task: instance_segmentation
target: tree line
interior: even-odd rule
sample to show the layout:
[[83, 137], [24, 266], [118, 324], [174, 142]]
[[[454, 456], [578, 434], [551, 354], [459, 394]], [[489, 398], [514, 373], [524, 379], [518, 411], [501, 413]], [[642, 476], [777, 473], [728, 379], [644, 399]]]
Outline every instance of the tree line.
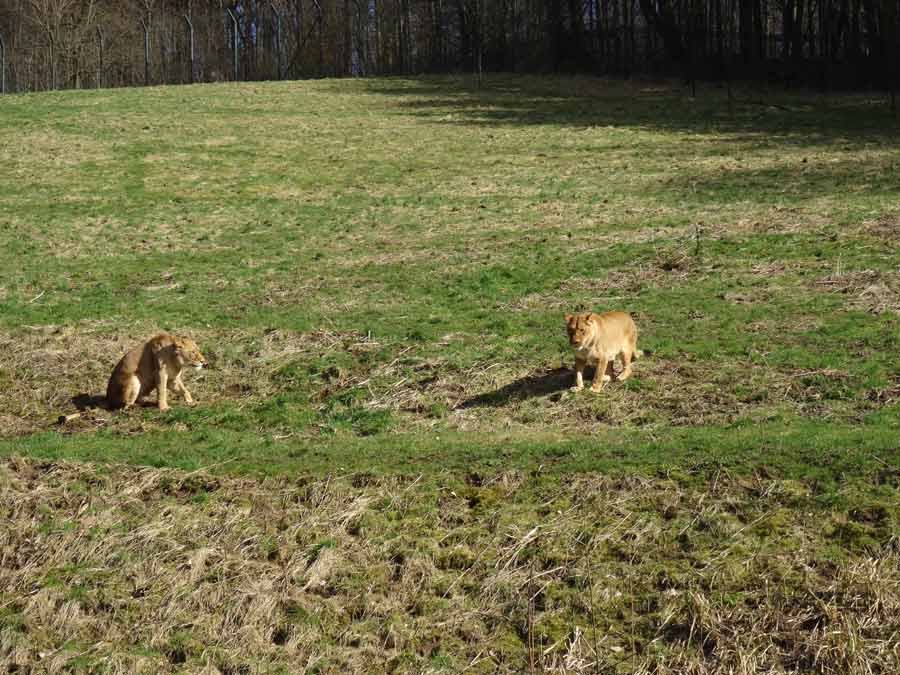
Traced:
[[627, 77], [633, 74], [678, 75], [691, 79], [751, 79], [825, 87], [895, 87], [900, 69], [900, 0], [519, 0], [132, 0], [0, 0], [0, 85], [6, 91], [18, 92], [63, 88], [103, 87], [233, 80], [249, 80], [432, 73], [459, 71], [586, 72]]

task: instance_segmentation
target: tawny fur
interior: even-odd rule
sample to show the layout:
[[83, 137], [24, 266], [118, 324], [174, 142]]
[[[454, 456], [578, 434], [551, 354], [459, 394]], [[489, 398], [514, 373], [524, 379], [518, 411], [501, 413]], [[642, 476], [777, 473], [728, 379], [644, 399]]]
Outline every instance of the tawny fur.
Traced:
[[[628, 314], [618, 311], [613, 311], [600, 314], [588, 313], [565, 316], [570, 344], [575, 349], [575, 366], [576, 376], [573, 390], [583, 389], [583, 371], [588, 364], [596, 364], [596, 370], [591, 388], [595, 392], [601, 391], [604, 383], [613, 379], [624, 380], [632, 375], [632, 361], [643, 353], [636, 348], [637, 330], [635, 323]], [[621, 354], [623, 371], [616, 377], [613, 367], [614, 359]]]
[[126, 353], [114, 369], [108, 383], [106, 399], [110, 409], [131, 407], [140, 399], [157, 390], [158, 406], [161, 411], [168, 411], [167, 392], [169, 388], [182, 396], [190, 406], [195, 402], [181, 379], [183, 367], [192, 367], [199, 369], [206, 365], [206, 361], [195, 342], [187, 338], [175, 337], [164, 332]]

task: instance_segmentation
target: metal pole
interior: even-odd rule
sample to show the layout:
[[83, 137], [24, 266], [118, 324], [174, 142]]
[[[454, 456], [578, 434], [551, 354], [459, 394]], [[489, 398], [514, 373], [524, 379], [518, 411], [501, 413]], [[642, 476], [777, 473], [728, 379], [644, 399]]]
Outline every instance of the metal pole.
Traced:
[[102, 88], [103, 84], [103, 68], [104, 46], [104, 37], [101, 28], [98, 26], [96, 30], [98, 42], [98, 60], [97, 83], [97, 88]]
[[233, 27], [232, 45], [233, 51], [233, 80], [238, 82], [238, 23], [236, 17], [230, 8], [225, 8], [232, 21]]
[[475, 5], [478, 12], [478, 52], [477, 56], [478, 88], [480, 89], [482, 85], [483, 73], [483, 54], [484, 50], [483, 45], [484, 41], [483, 37], [484, 29], [484, 8], [485, 2], [482, 0]]
[[276, 48], [277, 70], [277, 79], [283, 79], [282, 56], [282, 15], [276, 7], [273, 2], [269, 2], [271, 9], [275, 17], [276, 37]]
[[50, 63], [49, 82], [49, 90], [55, 90], [56, 86], [55, 75], [55, 64], [54, 45], [54, 41], [52, 33], [48, 33], [49, 39], [49, 59]]
[[261, 11], [257, 5], [254, 9], [251, 20], [253, 29], [252, 33], [253, 43], [253, 79], [260, 80], [260, 56], [263, 37], [264, 23], [261, 19]]
[[149, 34], [150, 26], [141, 16], [140, 21], [144, 31], [145, 62], [145, 86], [149, 86], [150, 82], [150, 56], [149, 43], [150, 39]]
[[0, 95], [5, 94], [6, 92], [6, 51], [5, 42], [2, 33], [0, 33]]
[[190, 65], [190, 82], [192, 85], [195, 81], [195, 66], [194, 43], [194, 30], [193, 25], [189, 16], [184, 13], [183, 17], [187, 25], [189, 31]]

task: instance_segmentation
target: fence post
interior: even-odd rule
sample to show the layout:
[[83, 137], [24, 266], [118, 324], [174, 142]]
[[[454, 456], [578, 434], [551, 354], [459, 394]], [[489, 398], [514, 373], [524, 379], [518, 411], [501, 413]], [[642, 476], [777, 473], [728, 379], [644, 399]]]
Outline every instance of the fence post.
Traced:
[[149, 86], [150, 82], [150, 50], [149, 46], [150, 38], [150, 27], [149, 23], [145, 21], [143, 17], [140, 17], [140, 22], [144, 32], [145, 72], [145, 86]]
[[5, 94], [6, 92], [6, 48], [4, 39], [2, 33], [0, 33], [0, 95]]
[[238, 82], [238, 23], [236, 17], [230, 8], [225, 8], [232, 21], [233, 27], [232, 39], [233, 61], [233, 81]]
[[263, 26], [264, 22], [260, 19], [262, 10], [257, 7], [254, 11], [251, 19], [253, 46], [253, 79], [260, 79], [260, 55], [262, 47], [263, 33]]
[[277, 79], [279, 80], [283, 79], [282, 56], [282, 14], [276, 7], [273, 2], [269, 2], [270, 6], [275, 18], [275, 25], [277, 74]]
[[55, 55], [53, 34], [48, 31], [49, 43], [49, 90], [56, 90], [55, 65]]
[[192, 85], [195, 81], [195, 65], [194, 42], [194, 30], [192, 22], [190, 18], [187, 14], [182, 14], [183, 17], [187, 25], [189, 32], [189, 42], [190, 56], [189, 60], [190, 64], [190, 82]]
[[[475, 4], [477, 41], [475, 58], [474, 63], [477, 80], [477, 86], [480, 90], [482, 86], [483, 70], [483, 39], [484, 21], [483, 10], [484, 4], [483, 0], [476, 0]], [[403, 61], [405, 65], [405, 73], [410, 70], [410, 65], [407, 61], [407, 52], [409, 47], [404, 38], [404, 48]], [[409, 30], [408, 25], [405, 30]]]
[[98, 26], [96, 30], [98, 45], [98, 60], [97, 83], [97, 89], [102, 88], [103, 84], [103, 71], [104, 49], [104, 37], [101, 28]]

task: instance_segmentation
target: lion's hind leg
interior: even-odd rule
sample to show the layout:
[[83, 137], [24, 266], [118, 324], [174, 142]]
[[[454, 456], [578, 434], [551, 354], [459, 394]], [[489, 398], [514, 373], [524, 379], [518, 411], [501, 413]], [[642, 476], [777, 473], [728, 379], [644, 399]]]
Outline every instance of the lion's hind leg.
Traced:
[[141, 385], [137, 376], [131, 375], [123, 384], [122, 396], [123, 402], [123, 406], [126, 408], [132, 407], [140, 396], [141, 390]]
[[622, 381], [628, 379], [632, 374], [632, 364], [634, 360], [634, 346], [629, 346], [624, 349], [621, 354], [623, 365], [623, 370], [618, 376], [617, 380]]
[[608, 363], [606, 370], [603, 376], [603, 381], [608, 382], [613, 381], [617, 379], [614, 369], [614, 361], [612, 358]]

